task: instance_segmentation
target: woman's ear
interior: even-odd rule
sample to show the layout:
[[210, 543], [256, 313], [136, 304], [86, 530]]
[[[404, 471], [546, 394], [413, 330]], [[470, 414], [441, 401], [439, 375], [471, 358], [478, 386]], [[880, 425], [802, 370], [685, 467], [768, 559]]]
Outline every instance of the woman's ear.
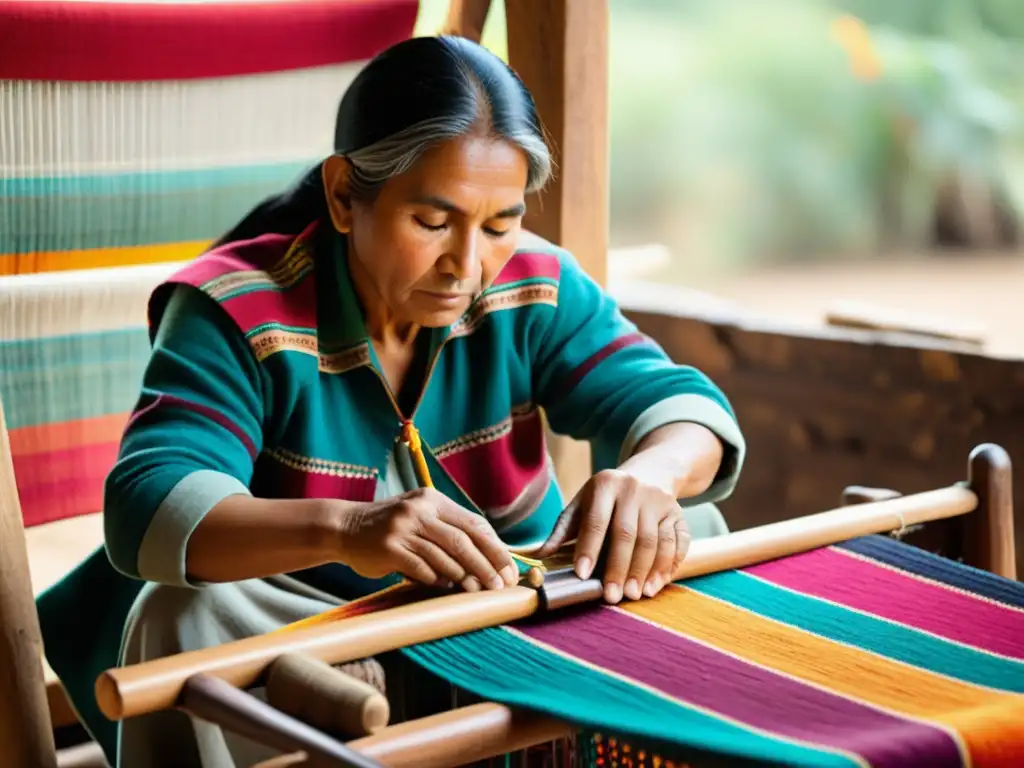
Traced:
[[334, 154], [327, 158], [322, 165], [322, 175], [327, 204], [333, 224], [336, 230], [343, 234], [351, 231], [352, 225], [352, 212], [350, 194], [351, 163], [346, 157]]

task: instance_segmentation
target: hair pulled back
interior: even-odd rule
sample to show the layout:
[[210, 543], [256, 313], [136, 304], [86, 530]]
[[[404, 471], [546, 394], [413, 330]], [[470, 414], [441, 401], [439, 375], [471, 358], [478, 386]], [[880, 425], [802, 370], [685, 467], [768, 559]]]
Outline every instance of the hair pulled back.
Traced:
[[[459, 37], [418, 37], [401, 42], [373, 58], [354, 79], [341, 100], [335, 126], [334, 151], [351, 162], [350, 190], [353, 199], [371, 203], [387, 180], [408, 171], [425, 152], [439, 143], [472, 134], [504, 139], [518, 147], [526, 156], [528, 167], [527, 192], [542, 188], [551, 173], [551, 158], [531, 94], [517, 76], [501, 59], [476, 43]], [[287, 192], [264, 201], [217, 242], [221, 243], [252, 238], [267, 232], [298, 233], [313, 220], [328, 216], [319, 163]]]

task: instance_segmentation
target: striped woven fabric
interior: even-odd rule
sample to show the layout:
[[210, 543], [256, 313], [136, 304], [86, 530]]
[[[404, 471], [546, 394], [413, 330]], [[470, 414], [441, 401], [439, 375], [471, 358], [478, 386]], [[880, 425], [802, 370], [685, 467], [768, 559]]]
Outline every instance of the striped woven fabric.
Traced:
[[275, 3], [239, 1], [203, 3], [100, 2], [8, 0], [0, 8], [0, 180], [0, 275], [174, 261], [190, 259], [238, 220], [258, 201], [288, 186], [305, 169], [331, 151], [334, 117], [342, 93], [366, 60], [413, 33], [418, 0], [301, 0]]
[[17, 484], [26, 527], [100, 511], [104, 480], [115, 460], [123, 427], [138, 397], [143, 370], [151, 354], [145, 315], [150, 291], [175, 268], [169, 265], [147, 266], [0, 277], [0, 399], [6, 416]]
[[615, 607], [597, 606], [407, 648], [407, 656], [459, 688], [486, 699], [538, 710], [615, 737], [593, 739], [591, 765], [650, 768], [713, 757], [730, 765], [769, 763], [808, 766], [971, 766], [985, 768], [1024, 766], [1024, 586], [948, 561], [885, 537], [868, 537], [792, 557], [671, 585], [658, 597]]

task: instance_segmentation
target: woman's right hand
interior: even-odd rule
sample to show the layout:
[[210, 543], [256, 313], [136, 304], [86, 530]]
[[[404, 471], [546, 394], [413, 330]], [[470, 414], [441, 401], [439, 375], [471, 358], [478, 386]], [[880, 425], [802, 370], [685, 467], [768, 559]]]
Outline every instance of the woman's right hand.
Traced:
[[518, 583], [518, 571], [507, 548], [484, 517], [464, 509], [435, 489], [423, 488], [385, 500], [346, 510], [340, 527], [339, 560], [364, 577], [379, 578], [397, 572], [424, 584], [460, 584], [469, 592], [483, 588], [499, 589]]

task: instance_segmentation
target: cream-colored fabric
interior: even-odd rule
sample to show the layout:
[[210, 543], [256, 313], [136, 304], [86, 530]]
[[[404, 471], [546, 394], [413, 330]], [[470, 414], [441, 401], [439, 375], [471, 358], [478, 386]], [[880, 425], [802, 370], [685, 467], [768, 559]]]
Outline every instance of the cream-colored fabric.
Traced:
[[149, 265], [0, 276], [0, 342], [146, 327], [146, 304], [153, 289], [181, 267], [180, 263]]
[[0, 177], [69, 176], [101, 173], [201, 168], [300, 161], [330, 153], [333, 145], [333, 127], [339, 98], [366, 62], [359, 62], [274, 73], [180, 81], [109, 83], [83, 83], [0, 80]]

